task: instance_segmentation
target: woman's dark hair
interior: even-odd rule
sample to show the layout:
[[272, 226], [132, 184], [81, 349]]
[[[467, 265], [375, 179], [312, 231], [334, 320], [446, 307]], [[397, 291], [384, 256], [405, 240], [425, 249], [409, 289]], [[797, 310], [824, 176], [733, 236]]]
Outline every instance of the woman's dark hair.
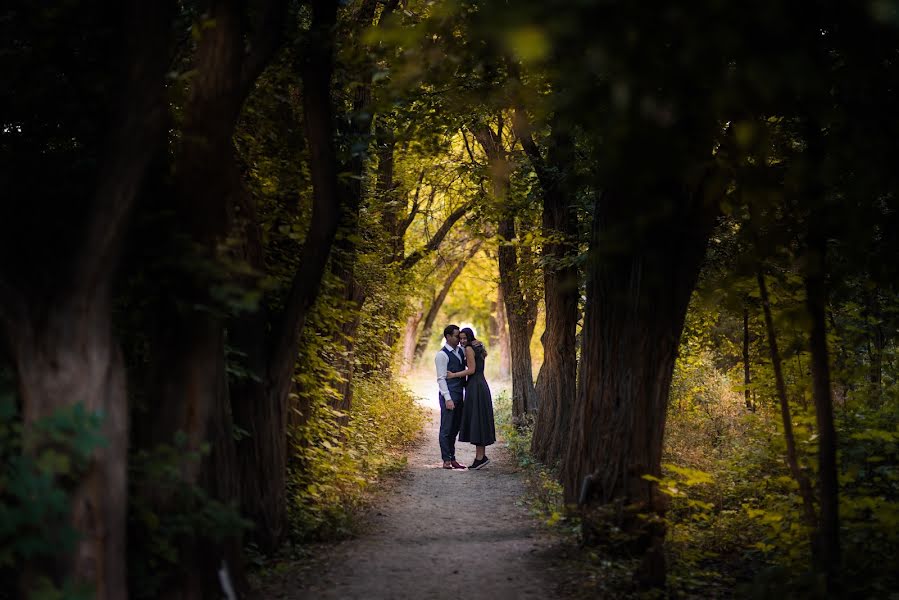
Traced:
[[466, 327], [460, 330], [460, 333], [465, 333], [469, 344], [474, 341], [476, 340], [475, 334], [471, 328]]

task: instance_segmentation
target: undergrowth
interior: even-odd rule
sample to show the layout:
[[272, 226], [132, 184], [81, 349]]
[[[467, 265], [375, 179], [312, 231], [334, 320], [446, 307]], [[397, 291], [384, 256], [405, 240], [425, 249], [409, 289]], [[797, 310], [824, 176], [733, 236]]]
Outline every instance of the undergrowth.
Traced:
[[299, 543], [345, 538], [353, 533], [355, 515], [368, 504], [377, 485], [384, 476], [405, 466], [404, 450], [418, 440], [425, 418], [425, 410], [417, 403], [409, 390], [395, 384], [385, 386], [384, 382], [359, 379], [355, 384], [352, 408], [347, 415], [333, 408], [324, 396], [315, 397], [308, 408], [310, 412], [303, 423], [291, 432], [293, 455], [289, 472], [290, 521], [293, 541]]
[[[582, 546], [577, 516], [565, 506], [557, 473], [531, 458], [531, 426], [515, 427], [511, 422], [508, 398], [497, 398], [497, 419], [503, 435], [529, 482], [526, 506], [557, 536], [569, 555], [570, 579], [567, 592], [573, 597], [776, 598], [824, 598], [823, 580], [811, 570], [809, 533], [803, 523], [797, 487], [786, 466], [784, 441], [779, 412], [772, 402], [747, 411], [741, 390], [726, 379], [706, 357], [679, 363], [672, 387], [661, 478], [656, 479], [662, 492], [668, 496], [666, 549], [667, 589], [641, 593], [634, 591], [631, 577], [639, 561]], [[836, 411], [839, 442], [841, 539], [843, 547], [842, 583], [845, 598], [895, 598], [899, 585], [899, 428], [895, 409], [845, 406]], [[817, 477], [816, 439], [812, 412], [794, 405], [793, 419], [801, 463], [811, 477]]]

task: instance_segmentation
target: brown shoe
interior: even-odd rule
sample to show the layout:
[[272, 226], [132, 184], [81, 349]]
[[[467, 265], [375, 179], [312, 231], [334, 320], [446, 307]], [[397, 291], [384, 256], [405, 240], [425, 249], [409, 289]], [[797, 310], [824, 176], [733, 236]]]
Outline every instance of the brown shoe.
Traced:
[[454, 460], [452, 461], [451, 462], [451, 468], [456, 469], [466, 469], [466, 467], [458, 463], [458, 462]]

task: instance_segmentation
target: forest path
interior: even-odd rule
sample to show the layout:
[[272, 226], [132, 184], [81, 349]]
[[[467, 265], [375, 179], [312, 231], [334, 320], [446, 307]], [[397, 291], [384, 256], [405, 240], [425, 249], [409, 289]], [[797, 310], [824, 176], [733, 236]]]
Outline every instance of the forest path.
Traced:
[[[420, 403], [431, 411], [423, 442], [409, 452], [407, 467], [368, 515], [363, 534], [354, 539], [322, 547], [313, 560], [282, 571], [266, 585], [259, 598], [396, 599], [451, 599], [456, 600], [558, 598], [547, 561], [553, 553], [552, 542], [521, 502], [525, 492], [524, 477], [502, 441], [486, 449], [491, 462], [480, 471], [442, 470], [437, 437], [439, 422], [436, 385], [432, 378], [419, 376], [408, 381]], [[474, 446], [457, 443], [457, 458], [466, 466], [474, 460]]]

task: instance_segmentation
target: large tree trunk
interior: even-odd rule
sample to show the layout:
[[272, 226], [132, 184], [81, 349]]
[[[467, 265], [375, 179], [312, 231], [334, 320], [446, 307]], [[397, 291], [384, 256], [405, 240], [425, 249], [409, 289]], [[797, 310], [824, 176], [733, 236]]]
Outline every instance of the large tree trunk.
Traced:
[[531, 447], [532, 454], [543, 463], [552, 464], [561, 459], [569, 426], [571, 406], [576, 392], [577, 361], [575, 340], [579, 291], [578, 272], [573, 260], [576, 248], [577, 222], [570, 205], [570, 185], [566, 180], [574, 159], [573, 140], [562, 131], [563, 125], [556, 118], [549, 141], [548, 155], [545, 161], [533, 139], [529, 124], [522, 110], [516, 110], [514, 123], [516, 133], [538, 177], [543, 193], [543, 261], [546, 325], [543, 337], [544, 361], [539, 374], [536, 389], [538, 406]]
[[[365, 291], [356, 279], [356, 267], [358, 248], [355, 240], [359, 234], [359, 212], [363, 202], [367, 152], [356, 152], [350, 162], [343, 170], [348, 170], [352, 175], [343, 207], [341, 230], [332, 259], [331, 270], [343, 283], [343, 299], [345, 307], [349, 312], [347, 319], [342, 323], [340, 332], [344, 348], [338, 359], [337, 368], [343, 378], [337, 385], [337, 409], [347, 412], [352, 405], [353, 381], [355, 373], [355, 339], [361, 316], [361, 310], [366, 298]], [[349, 133], [352, 137], [352, 143], [368, 146], [374, 117], [372, 107], [371, 73], [374, 67], [369, 58], [361, 66], [358, 81], [362, 83], [356, 87], [352, 113], [347, 120], [352, 123]], [[377, 183], [379, 191], [389, 195], [393, 188], [393, 156], [394, 144], [392, 132], [384, 128], [380, 128], [377, 141], [379, 162]], [[372, 25], [377, 6], [375, 0], [364, 0], [355, 16], [355, 25], [359, 31], [364, 31]], [[378, 17], [378, 25], [396, 9], [399, 0], [389, 0]]]
[[[184, 458], [178, 469], [186, 485], [209, 484], [211, 489], [229, 489], [215, 482], [216, 473], [203, 474], [204, 461], [195, 459], [209, 441], [214, 448], [233, 442], [225, 424], [213, 420], [223, 415], [222, 407], [227, 401], [227, 390], [220, 386], [219, 374], [224, 370], [224, 330], [220, 310], [210, 293], [216, 281], [226, 276], [221, 247], [229, 232], [236, 185], [240, 185], [230, 137], [242, 101], [234, 90], [243, 52], [241, 18], [235, 7], [223, 2], [211, 13], [216, 26], [205, 29], [197, 51], [195, 78], [185, 107], [182, 142], [174, 167], [178, 222], [184, 236], [193, 241], [190, 259], [184, 262], [164, 327], [155, 335], [155, 378], [157, 406], [149, 415], [150, 443], [178, 446], [178, 437], [183, 435], [187, 446], [179, 449]], [[189, 535], [180, 542], [179, 575], [166, 582], [165, 596], [172, 598], [201, 598], [216, 590], [215, 568], [224, 555], [211, 540]], [[155, 500], [155, 509], [162, 515], [179, 509], [174, 496], [162, 492]], [[224, 440], [211, 440], [209, 432], [225, 432]], [[237, 498], [218, 498], [230, 502]]]
[[523, 423], [527, 415], [536, 409], [537, 399], [534, 384], [530, 350], [530, 342], [536, 322], [537, 310], [536, 295], [526, 293], [522, 286], [518, 252], [516, 248], [517, 239], [514, 210], [508, 205], [511, 182], [511, 171], [503, 141], [503, 122], [501, 114], [496, 132], [484, 124], [473, 132], [488, 159], [492, 197], [500, 212], [497, 230], [500, 241], [498, 252], [498, 265], [500, 284], [505, 305], [510, 341], [510, 351], [512, 382], [512, 413], [514, 422]]
[[[122, 79], [111, 84], [118, 93], [96, 177], [97, 184], [91, 200], [82, 207], [88, 215], [77, 245], [56, 257], [53, 264], [31, 265], [26, 277], [38, 272], [38, 283], [21, 281], [5, 272], [0, 273], [0, 331], [16, 370], [23, 415], [25, 452], [36, 456], [47, 448], [57, 448], [58, 440], [44, 438], [34, 423], [77, 405], [99, 420], [103, 446], [91, 449], [85, 471], [67, 474], [76, 476], [70, 487], [71, 524], [79, 536], [70, 551], [61, 547], [48, 571], [35, 564], [25, 565], [20, 597], [32, 597], [31, 576], [46, 575], [58, 585], [67, 579], [92, 588], [92, 597], [101, 600], [127, 598], [126, 531], [128, 437], [128, 404], [125, 369], [119, 345], [113, 334], [111, 288], [135, 202], [150, 161], [164, 140], [167, 108], [163, 86], [173, 6], [170, 2], [146, 3], [130, 2], [122, 8], [122, 21], [116, 24], [123, 33]], [[53, 281], [52, 293], [42, 286]], [[52, 280], [40, 280], [48, 274], [55, 274]]]
[[[43, 438], [29, 427], [40, 419], [49, 417], [64, 407], [80, 403], [88, 413], [102, 417], [101, 434], [106, 444], [92, 452], [87, 470], [79, 478], [71, 494], [72, 524], [80, 537], [71, 556], [61, 556], [58, 565], [57, 584], [67, 576], [93, 587], [97, 598], [110, 599], [126, 597], [125, 526], [127, 499], [128, 408], [124, 365], [118, 345], [112, 334], [110, 303], [107, 282], [100, 294], [75, 297], [46, 310], [45, 314], [33, 314], [15, 332], [11, 346], [18, 375], [25, 428], [25, 447], [32, 453], [39, 453], [55, 441]], [[24, 597], [29, 597], [32, 589], [23, 590]]]
[[[716, 212], [700, 195], [685, 195], [678, 184], [646, 191], [647, 198], [606, 191], [597, 202], [592, 235], [586, 310], [584, 318], [581, 377], [572, 416], [572, 429], [562, 473], [566, 499], [583, 507], [584, 538], [589, 543], [599, 542], [597, 528], [609, 516], [631, 536], [631, 551], [644, 555], [637, 577], [644, 587], [664, 584], [665, 568], [662, 546], [665, 530], [662, 519], [641, 519], [640, 513], [664, 516], [665, 505], [655, 483], [644, 479], [644, 475], [659, 477], [669, 388], [687, 307], [699, 271]], [[669, 212], [658, 212], [658, 207], [675, 205]]]
[[[224, 314], [230, 309], [215, 298], [215, 289], [230, 278], [227, 240], [233, 235], [253, 237], [235, 226], [252, 227], [253, 223], [235, 220], [235, 208], [245, 209], [248, 201], [237, 163], [231, 136], [242, 106], [254, 83], [279, 46], [285, 13], [285, 1], [269, 0], [253, 8], [255, 30], [249, 33], [250, 16], [241, 2], [215, 2], [208, 7], [209, 27], [202, 27], [190, 93], [184, 109], [181, 141], [175, 164], [178, 223], [192, 243], [190, 260], [185, 261], [177, 289], [179, 305], [170, 308], [171, 319], [158, 339], [156, 362], [159, 408], [153, 411], [154, 443], [174, 443], [179, 431], [186, 435], [187, 450], [198, 451], [208, 443], [217, 454], [200, 465], [186, 454], [180, 472], [186, 485], [203, 484], [218, 500], [237, 503], [238, 497], [217, 495], [237, 492], [235, 482], [239, 478], [241, 491], [251, 488], [261, 469], [241, 469], [234, 450], [227, 385], [223, 385], [225, 366]], [[182, 546], [180, 580], [172, 582], [166, 593], [173, 597], [199, 597], [217, 588], [215, 572], [221, 561], [232, 562], [241, 533], [235, 531], [230, 543], [218, 544], [199, 538]], [[234, 403], [243, 428], [253, 431], [253, 424], [242, 421], [255, 403], [264, 406], [257, 387], [251, 398], [237, 397]], [[162, 511], [173, 499], [159, 498]]]
[[[343, 350], [338, 357], [336, 367], [342, 378], [336, 385], [338, 410], [345, 412], [352, 406], [353, 384], [356, 369], [355, 342], [363, 305], [366, 300], [366, 292], [356, 279], [356, 265], [358, 257], [358, 244], [354, 241], [360, 234], [359, 221], [364, 191], [362, 184], [366, 169], [363, 155], [359, 153], [352, 165], [354, 182], [349, 193], [350, 201], [343, 208], [344, 212], [341, 227], [342, 233], [338, 238], [331, 264], [331, 270], [343, 284], [343, 306], [349, 313], [340, 328]], [[394, 145], [392, 135], [379, 128], [376, 138], [376, 152], [378, 159], [376, 189], [388, 205], [393, 189], [393, 157]], [[358, 91], [353, 113], [366, 115], [370, 109], [370, 90], [363, 85]], [[359, 128], [353, 133], [361, 139], [367, 139], [370, 133], [371, 118], [356, 118]], [[392, 212], [385, 208], [385, 215]]]

